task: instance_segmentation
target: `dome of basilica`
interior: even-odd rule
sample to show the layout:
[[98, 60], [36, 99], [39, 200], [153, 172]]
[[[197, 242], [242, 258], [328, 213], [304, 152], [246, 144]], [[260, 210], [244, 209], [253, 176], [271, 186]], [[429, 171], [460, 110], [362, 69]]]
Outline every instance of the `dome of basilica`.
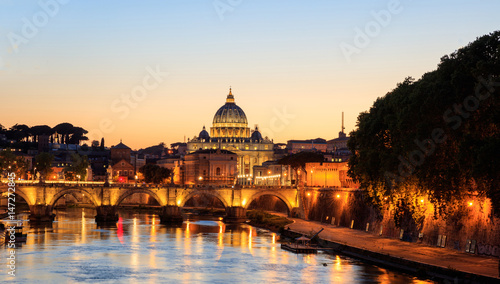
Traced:
[[254, 142], [261, 142], [263, 139], [261, 133], [259, 131], [257, 126], [256, 126], [254, 131], [253, 132], [251, 136], [251, 141]]
[[223, 106], [219, 108], [214, 117], [213, 122], [214, 127], [222, 126], [245, 127], [248, 125], [247, 117], [244, 112], [240, 107], [236, 105], [234, 101], [234, 97], [230, 88], [230, 91], [227, 97], [226, 102]]
[[203, 129], [199, 134], [198, 138], [201, 140], [203, 139], [204, 140], [209, 140], [210, 138], [210, 136], [208, 132], [206, 130], [204, 125], [203, 128]]

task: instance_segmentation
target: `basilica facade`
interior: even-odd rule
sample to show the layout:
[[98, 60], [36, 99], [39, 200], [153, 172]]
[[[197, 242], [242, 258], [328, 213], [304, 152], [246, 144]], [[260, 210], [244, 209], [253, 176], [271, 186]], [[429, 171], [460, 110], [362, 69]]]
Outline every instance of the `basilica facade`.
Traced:
[[212, 127], [210, 127], [210, 134], [204, 127], [198, 136], [188, 140], [187, 147], [187, 153], [193, 153], [200, 150], [215, 149], [226, 150], [237, 154], [237, 174], [236, 179], [239, 184], [251, 184], [254, 177], [253, 166], [259, 166], [263, 163], [274, 158], [273, 143], [268, 137], [263, 138], [257, 127], [252, 131], [248, 126], [248, 121], [244, 111], [236, 104], [231, 88], [226, 99], [226, 103], [217, 110], [213, 119]]

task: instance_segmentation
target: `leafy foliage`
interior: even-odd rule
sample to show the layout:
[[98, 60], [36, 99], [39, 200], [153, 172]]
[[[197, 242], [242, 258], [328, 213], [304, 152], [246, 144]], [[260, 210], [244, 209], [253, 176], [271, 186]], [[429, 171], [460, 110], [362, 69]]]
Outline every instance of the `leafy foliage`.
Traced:
[[261, 210], [249, 210], [246, 215], [250, 220], [252, 223], [258, 226], [271, 227], [273, 227], [279, 230], [283, 228], [287, 225], [294, 222], [286, 218], [276, 215], [271, 214]]
[[285, 156], [278, 161], [279, 164], [285, 165], [289, 165], [295, 172], [298, 175], [300, 169], [307, 177], [307, 172], [305, 168], [306, 163], [315, 162], [323, 162], [324, 158], [323, 154], [316, 152], [303, 151], [298, 153]]
[[288, 155], [282, 158], [278, 161], [279, 164], [286, 165], [290, 165], [293, 169], [297, 170], [298, 169], [302, 169], [305, 173], [305, 167], [306, 163], [315, 162], [323, 162], [324, 158], [323, 154], [317, 152], [313, 152], [303, 151], [305, 152], [301, 152], [294, 154]]
[[27, 161], [25, 161], [21, 156], [17, 156], [9, 149], [5, 150], [0, 152], [0, 170], [1, 174], [6, 173], [14, 172], [17, 177], [21, 178], [25, 176], [29, 166]]
[[36, 125], [31, 127], [23, 124], [16, 124], [7, 130], [2, 125], [0, 128], [0, 134], [4, 134], [8, 140], [12, 140], [20, 144], [15, 146], [18, 148], [22, 148], [23, 144], [30, 143], [34, 143], [38, 142], [41, 135], [49, 136], [49, 140], [51, 143], [72, 144], [80, 144], [80, 142], [88, 140], [88, 137], [84, 136], [89, 132], [81, 127], [74, 126], [69, 123], [62, 123], [52, 127], [45, 125]]
[[500, 104], [500, 31], [479, 38], [475, 41], [448, 56], [442, 58], [437, 70], [425, 74], [418, 81], [408, 77], [394, 89], [383, 97], [376, 100], [370, 110], [359, 115], [356, 130], [351, 133], [348, 145], [353, 154], [349, 162], [349, 173], [366, 191], [372, 203], [380, 208], [388, 202], [397, 209], [410, 214], [415, 222], [419, 222], [422, 210], [415, 201], [425, 196], [434, 205], [438, 213], [446, 213], [446, 206], [470, 194], [486, 195], [492, 199], [496, 214], [500, 215]]
[[71, 155], [71, 162], [70, 166], [66, 167], [65, 170], [66, 179], [71, 180], [85, 180], [85, 179], [89, 165], [88, 157], [86, 156], [82, 156], [76, 153]]
[[37, 171], [40, 175], [40, 181], [42, 181], [46, 179], [48, 175], [52, 172], [52, 163], [54, 159], [54, 155], [44, 152], [39, 154], [35, 157], [35, 166]]
[[147, 164], [143, 166], [138, 170], [143, 174], [146, 183], [156, 183], [158, 184], [163, 182], [166, 178], [170, 177], [170, 175], [171, 171], [169, 169], [161, 167], [157, 165], [153, 164]]

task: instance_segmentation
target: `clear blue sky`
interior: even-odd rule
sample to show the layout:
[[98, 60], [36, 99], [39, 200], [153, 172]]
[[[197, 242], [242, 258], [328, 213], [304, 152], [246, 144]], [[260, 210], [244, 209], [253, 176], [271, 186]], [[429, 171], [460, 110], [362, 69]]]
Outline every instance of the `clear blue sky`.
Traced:
[[[92, 132], [91, 139], [99, 140], [102, 133], [110, 146], [121, 139], [132, 148], [141, 148], [161, 142], [172, 143], [197, 135], [203, 126], [211, 127], [213, 115], [224, 102], [230, 85], [238, 105], [246, 112], [250, 127], [258, 124], [276, 142], [285, 142], [290, 139], [335, 138], [340, 130], [341, 111], [345, 111], [346, 131], [354, 130], [358, 113], [368, 110], [374, 101], [392, 89], [407, 76], [418, 78], [424, 73], [435, 69], [441, 57], [500, 27], [500, 1], [263, 1], [257, 0], [177, 1], [84, 1], [56, 0], [28, 1], [0, 0], [0, 62], [1, 124], [8, 128], [17, 123], [53, 126], [61, 122], [70, 122]], [[168, 73], [158, 82], [147, 76], [155, 69]], [[357, 45], [358, 29], [369, 39]], [[140, 99], [125, 103], [121, 98], [128, 98], [132, 92]], [[345, 46], [356, 48], [356, 53], [346, 56]], [[138, 92], [144, 89], [144, 79], [149, 84], [145, 94]], [[45, 10], [39, 3], [48, 3]]]

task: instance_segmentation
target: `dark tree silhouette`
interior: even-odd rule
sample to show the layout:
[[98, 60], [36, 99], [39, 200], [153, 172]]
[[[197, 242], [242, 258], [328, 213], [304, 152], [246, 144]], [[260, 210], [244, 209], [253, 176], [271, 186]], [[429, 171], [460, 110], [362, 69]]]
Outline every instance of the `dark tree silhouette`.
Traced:
[[156, 183], [158, 184], [163, 182], [166, 178], [170, 177], [170, 170], [166, 168], [164, 168], [154, 164], [147, 164], [143, 166], [138, 170], [143, 174], [146, 183]]
[[442, 57], [437, 70], [425, 74], [418, 81], [408, 78], [383, 97], [376, 100], [370, 110], [359, 115], [356, 130], [351, 133], [348, 145], [353, 155], [349, 161], [349, 175], [359, 182], [371, 199], [372, 203], [381, 207], [386, 197], [397, 209], [400, 205], [409, 209], [415, 218], [418, 214], [418, 206], [413, 202], [424, 194], [438, 208], [438, 213], [445, 214], [447, 205], [473, 194], [486, 195], [491, 198], [495, 213], [500, 216], [500, 102], [500, 31], [484, 36], [449, 55]]

